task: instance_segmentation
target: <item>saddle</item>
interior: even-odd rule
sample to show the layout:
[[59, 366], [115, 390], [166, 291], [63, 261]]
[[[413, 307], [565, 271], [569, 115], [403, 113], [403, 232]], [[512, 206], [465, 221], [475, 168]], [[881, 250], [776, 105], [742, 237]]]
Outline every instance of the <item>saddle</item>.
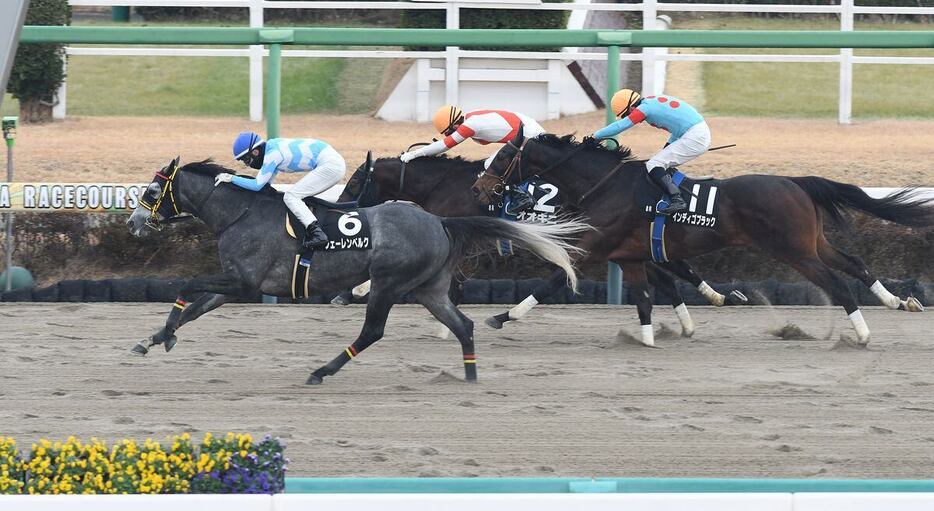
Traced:
[[687, 226], [717, 229], [719, 211], [718, 192], [721, 181], [708, 177], [695, 179], [688, 177], [677, 169], [669, 169], [674, 183], [681, 189], [689, 210], [669, 216], [660, 214], [656, 211], [665, 204], [664, 193], [651, 179], [647, 174], [634, 188], [633, 202], [640, 205], [642, 216], [649, 220], [649, 228], [652, 258], [656, 262], [668, 262], [665, 241], [665, 226], [670, 222]]

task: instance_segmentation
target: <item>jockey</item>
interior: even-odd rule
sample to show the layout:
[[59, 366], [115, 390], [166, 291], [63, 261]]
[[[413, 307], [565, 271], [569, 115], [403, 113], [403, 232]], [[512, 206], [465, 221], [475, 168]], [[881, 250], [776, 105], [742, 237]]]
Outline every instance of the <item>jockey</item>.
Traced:
[[341, 181], [346, 171], [346, 164], [341, 155], [327, 143], [314, 139], [296, 139], [274, 138], [264, 142], [258, 134], [251, 132], [241, 132], [234, 141], [233, 148], [234, 158], [259, 171], [256, 178], [248, 178], [225, 173], [217, 174], [215, 181], [215, 187], [224, 181], [252, 191], [260, 191], [279, 172], [308, 172], [284, 194], [284, 203], [306, 227], [302, 247], [315, 249], [324, 247], [329, 239], [319, 226], [316, 218], [302, 199], [325, 191]]
[[683, 164], [707, 152], [711, 142], [711, 134], [708, 126], [701, 115], [690, 104], [671, 96], [649, 96], [642, 98], [640, 94], [629, 89], [622, 89], [614, 94], [611, 103], [612, 108], [619, 120], [595, 132], [594, 137], [598, 139], [610, 138], [643, 121], [647, 121], [651, 125], [669, 132], [670, 137], [664, 148], [646, 162], [646, 166], [652, 179], [667, 193], [669, 206], [657, 209], [659, 214], [672, 214], [686, 210], [687, 206], [677, 185], [673, 183], [671, 175], [666, 171], [671, 167]]
[[[443, 153], [469, 138], [482, 145], [493, 143], [505, 144], [515, 137], [520, 126], [522, 126], [525, 138], [534, 138], [546, 132], [534, 119], [523, 114], [499, 110], [479, 110], [465, 113], [454, 105], [445, 105], [437, 110], [433, 118], [434, 127], [446, 138], [435, 141], [431, 144], [402, 154], [400, 158], [404, 164], [415, 158]], [[508, 213], [513, 214], [525, 210], [534, 205], [534, 199], [524, 191], [514, 188], [515, 200]], [[488, 168], [498, 152], [498, 150], [484, 161], [484, 169]]]

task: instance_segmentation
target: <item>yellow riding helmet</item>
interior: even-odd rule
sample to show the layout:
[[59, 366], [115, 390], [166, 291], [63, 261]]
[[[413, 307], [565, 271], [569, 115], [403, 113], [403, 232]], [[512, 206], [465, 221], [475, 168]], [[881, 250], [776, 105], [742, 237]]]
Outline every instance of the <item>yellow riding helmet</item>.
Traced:
[[444, 105], [437, 110], [433, 117], [433, 123], [438, 132], [446, 136], [451, 134], [456, 129], [458, 125], [464, 121], [464, 116], [462, 110], [453, 105]]
[[629, 114], [628, 113], [642, 97], [639, 93], [630, 89], [621, 89], [613, 95], [611, 102], [611, 107], [614, 113], [618, 117], [622, 117]]

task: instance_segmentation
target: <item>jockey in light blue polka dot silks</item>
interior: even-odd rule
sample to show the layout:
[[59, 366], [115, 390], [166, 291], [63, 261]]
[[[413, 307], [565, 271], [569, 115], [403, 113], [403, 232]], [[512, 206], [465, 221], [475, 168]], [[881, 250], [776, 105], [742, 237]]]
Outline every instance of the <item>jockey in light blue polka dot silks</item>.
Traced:
[[692, 106], [677, 98], [670, 96], [648, 96], [644, 98], [637, 92], [623, 88], [612, 97], [611, 107], [619, 120], [595, 132], [594, 137], [598, 139], [610, 138], [644, 121], [657, 128], [662, 129], [670, 133], [669, 139], [664, 148], [646, 162], [646, 166], [652, 178], [669, 195], [668, 206], [659, 208], [658, 213], [671, 214], [686, 210], [687, 206], [678, 187], [674, 184], [667, 170], [671, 167], [683, 164], [705, 153], [710, 148], [711, 138], [709, 127], [702, 117]]
[[284, 194], [284, 202], [306, 228], [303, 244], [305, 248], [321, 248], [327, 244], [328, 239], [319, 226], [313, 213], [303, 201], [305, 197], [316, 195], [327, 190], [341, 181], [346, 173], [346, 163], [337, 151], [324, 141], [309, 138], [299, 139], [274, 138], [264, 142], [260, 136], [252, 132], [241, 132], [232, 144], [234, 158], [259, 171], [255, 179], [221, 173], [216, 177], [215, 186], [223, 182], [228, 182], [245, 189], [258, 191], [268, 184], [278, 172], [308, 172]]

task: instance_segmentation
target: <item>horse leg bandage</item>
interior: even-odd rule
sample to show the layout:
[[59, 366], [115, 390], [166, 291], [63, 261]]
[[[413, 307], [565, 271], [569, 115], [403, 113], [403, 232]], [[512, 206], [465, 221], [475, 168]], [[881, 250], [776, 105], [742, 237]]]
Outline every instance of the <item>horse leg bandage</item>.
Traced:
[[361, 298], [370, 292], [371, 282], [369, 280], [357, 286], [352, 289], [352, 295], [356, 298]]
[[674, 308], [676, 314], [682, 327], [682, 336], [689, 337], [695, 332], [695, 325], [685, 304], [683, 303]]
[[530, 311], [533, 307], [539, 303], [537, 299], [532, 295], [530, 295], [521, 302], [508, 311], [508, 318], [511, 320], [518, 320]]
[[648, 323], [648, 325], [641, 325], [642, 343], [647, 346], [653, 347], [655, 346], [654, 339], [654, 331], [652, 325]]
[[888, 291], [880, 281], [876, 280], [870, 287], [870, 289], [876, 297], [878, 297], [882, 304], [891, 309], [899, 309], [901, 302], [899, 298]]
[[870, 333], [869, 329], [862, 315], [861, 311], [857, 309], [857, 310], [850, 314], [849, 317], [856, 331], [858, 341], [863, 344], [867, 343], [869, 341]]
[[725, 301], [725, 296], [716, 291], [711, 287], [704, 281], [697, 287], [698, 291], [712, 304], [719, 307], [724, 305]]

